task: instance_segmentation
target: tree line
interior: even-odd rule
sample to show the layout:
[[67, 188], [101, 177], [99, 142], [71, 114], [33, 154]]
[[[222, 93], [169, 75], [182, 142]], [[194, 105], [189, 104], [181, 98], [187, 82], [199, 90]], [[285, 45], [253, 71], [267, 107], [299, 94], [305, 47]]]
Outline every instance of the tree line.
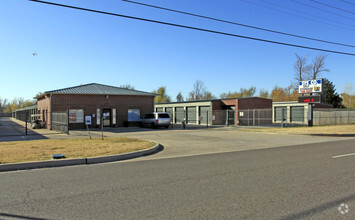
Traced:
[[[233, 91], [225, 92], [219, 95], [219, 99], [231, 98], [252, 97], [256, 96], [271, 99], [275, 102], [288, 101], [297, 101], [300, 95], [298, 92], [298, 82], [301, 81], [316, 79], [321, 78], [324, 73], [330, 71], [326, 66], [326, 62], [325, 62], [327, 55], [317, 55], [309, 64], [307, 58], [307, 57], [296, 54], [296, 61], [294, 65], [294, 76], [291, 80], [289, 85], [285, 87], [277, 86], [274, 87], [271, 92], [265, 89], [260, 89], [257, 95], [257, 89], [254, 85], [248, 88], [240, 88], [239, 91]], [[322, 77], [324, 78], [323, 93], [323, 101], [328, 104], [332, 105], [336, 108], [355, 108], [355, 96], [350, 94], [344, 93], [340, 95], [336, 92], [335, 85], [329, 79]], [[188, 93], [188, 97], [184, 98], [180, 91], [176, 96], [176, 102], [203, 100], [216, 99], [217, 97], [208, 90], [203, 81], [197, 80], [193, 85], [193, 89]], [[158, 94], [155, 99], [155, 103], [166, 103], [172, 101], [171, 97], [167, 94], [167, 90], [166, 86], [162, 86], [152, 92]]]
[[10, 101], [8, 99], [4, 98], [0, 98], [0, 113], [10, 113], [18, 109], [34, 105], [37, 102], [34, 100], [26, 100], [23, 98], [19, 98], [17, 97]]
[[[296, 54], [296, 61], [294, 64], [294, 75], [290, 82], [290, 85], [285, 87], [277, 86], [274, 87], [271, 92], [265, 89], [260, 89], [257, 95], [257, 89], [254, 85], [248, 88], [241, 88], [237, 91], [224, 92], [217, 97], [210, 92], [205, 84], [202, 80], [197, 80], [194, 82], [192, 90], [189, 92], [187, 97], [183, 97], [181, 92], [177, 93], [175, 100], [178, 102], [216, 99], [218, 98], [223, 99], [230, 98], [253, 97], [257, 96], [259, 97], [272, 99], [274, 102], [289, 101], [297, 101], [299, 95], [298, 92], [298, 81], [310, 80], [320, 78], [326, 72], [331, 72], [326, 66], [326, 62], [325, 62], [327, 55], [317, 55], [309, 64], [307, 57]], [[355, 95], [352, 95], [351, 90], [351, 86], [345, 92], [340, 95], [336, 92], [335, 86], [329, 79], [322, 77], [324, 78], [323, 93], [324, 102], [332, 105], [336, 108], [343, 108], [343, 107], [355, 109]], [[36, 100], [26, 100], [23, 98], [15, 98], [10, 101], [0, 97], [0, 113], [10, 113], [18, 109], [36, 104]], [[172, 101], [171, 97], [167, 94], [167, 90], [166, 86], [162, 86], [155, 90], [151, 91], [156, 94], [155, 103], [167, 103]], [[127, 84], [119, 86], [128, 89], [134, 89], [134, 85]]]

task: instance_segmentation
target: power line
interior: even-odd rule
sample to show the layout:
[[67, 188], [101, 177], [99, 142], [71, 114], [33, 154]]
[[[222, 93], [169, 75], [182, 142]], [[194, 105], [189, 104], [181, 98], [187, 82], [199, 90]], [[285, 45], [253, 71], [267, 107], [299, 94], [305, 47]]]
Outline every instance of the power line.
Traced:
[[314, 9], [325, 12], [331, 14], [339, 16], [347, 19], [354, 20], [355, 20], [354, 18], [351, 18], [337, 13], [322, 9], [308, 4], [301, 2], [300, 2], [296, 0], [290, 0], [298, 4], [300, 4]]
[[287, 14], [293, 15], [293, 16], [302, 18], [308, 20], [312, 20], [319, 23], [325, 24], [331, 26], [340, 28], [352, 31], [355, 31], [355, 30], [350, 28], [333, 24], [325, 22], [322, 20], [318, 20], [312, 17], [307, 17], [299, 15], [282, 10], [277, 9], [260, 4], [253, 2], [251, 2], [247, 0], [239, 0], [245, 2], [249, 4], [255, 5], [261, 7], [266, 8], [270, 10], [276, 11]]
[[121, 0], [123, 1], [131, 3], [140, 5], [154, 8], [173, 12], [188, 15], [197, 17], [226, 23], [245, 27], [260, 30], [289, 36], [311, 40], [326, 43], [338, 45], [355, 48], [355, 46], [353, 45], [346, 44], [328, 41], [314, 38], [297, 35], [278, 31], [267, 29], [249, 25], [234, 22], [216, 18], [200, 15], [182, 11], [161, 7], [159, 6], [142, 3], [129, 0]]
[[[308, 15], [313, 17], [317, 17], [321, 19], [326, 20], [337, 23], [344, 25], [349, 25], [347, 24], [342, 22], [336, 21], [331, 20], [323, 17], [308, 13], [306, 13], [303, 11], [298, 10], [291, 8], [281, 5], [271, 2], [264, 0], [258, 0], [264, 2], [268, 4], [274, 5], [281, 8], [285, 8], [285, 9], [297, 12], [303, 14], [308, 14]], [[355, 27], [354, 25], [350, 25], [348, 26]]]
[[345, 0], [338, 0], [348, 4], [353, 5], [355, 5], [355, 4]]
[[347, 10], [336, 7], [328, 4], [324, 3], [314, 0], [309, 0], [316, 3], [322, 5], [335, 9], [345, 12], [352, 14], [355, 14], [355, 13]]
[[149, 22], [172, 26], [189, 29], [206, 32], [218, 34], [235, 37], [241, 38], [258, 41], [264, 42], [281, 45], [300, 48], [320, 51], [325, 52], [340, 54], [344, 55], [355, 56], [355, 54], [351, 53], [330, 50], [324, 49], [305, 46], [292, 44], [281, 42], [257, 38], [234, 34], [223, 32], [206, 29], [195, 27], [177, 24], [160, 21], [143, 18], [130, 16], [126, 15], [113, 13], [90, 9], [73, 6], [55, 3], [38, 0], [28, 0], [30, 1], [40, 3], [57, 6], [86, 11], [103, 14], [115, 16], [120, 17], [137, 20]]

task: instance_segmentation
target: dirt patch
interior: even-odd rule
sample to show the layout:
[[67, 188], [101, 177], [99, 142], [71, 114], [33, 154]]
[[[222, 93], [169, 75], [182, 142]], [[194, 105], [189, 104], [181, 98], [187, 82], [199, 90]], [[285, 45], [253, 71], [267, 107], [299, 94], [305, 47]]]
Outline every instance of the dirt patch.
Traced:
[[146, 149], [154, 146], [156, 143], [132, 138], [120, 137], [112, 137], [102, 140], [99, 138], [90, 139], [86, 138], [69, 139], [57, 140], [53, 139], [45, 140], [20, 141], [8, 142], [0, 142], [0, 164], [9, 163], [50, 160], [53, 154], [64, 154], [66, 158], [70, 159], [77, 158], [82, 158], [100, 156], [105, 156], [118, 154], [131, 152]]
[[350, 124], [352, 125], [334, 125], [324, 126], [304, 127], [295, 127], [275, 128], [270, 128], [244, 129], [240, 129], [244, 131], [265, 132], [275, 133], [296, 134], [355, 134], [355, 124]]

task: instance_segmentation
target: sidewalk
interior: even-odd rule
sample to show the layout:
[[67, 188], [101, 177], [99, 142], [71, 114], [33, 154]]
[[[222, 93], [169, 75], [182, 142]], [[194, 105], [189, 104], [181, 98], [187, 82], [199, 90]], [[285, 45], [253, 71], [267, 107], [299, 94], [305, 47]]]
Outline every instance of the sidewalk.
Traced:
[[46, 129], [35, 129], [35, 130], [30, 128], [30, 123], [27, 124], [27, 136], [26, 133], [26, 123], [22, 121], [13, 118], [5, 117], [1, 117], [0, 120], [0, 142], [9, 141], [35, 140], [42, 139], [47, 139], [54, 135], [58, 136], [60, 133]]

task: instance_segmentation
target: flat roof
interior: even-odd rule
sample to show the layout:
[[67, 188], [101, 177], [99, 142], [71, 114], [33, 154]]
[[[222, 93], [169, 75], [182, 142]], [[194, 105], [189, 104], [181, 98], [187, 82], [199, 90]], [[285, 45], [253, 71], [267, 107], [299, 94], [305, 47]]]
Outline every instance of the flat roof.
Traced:
[[241, 97], [237, 98], [231, 98], [215, 99], [200, 100], [190, 101], [174, 102], [159, 103], [155, 103], [155, 105], [164, 104], [171, 104], [186, 103], [203, 102], [208, 102], [217, 101], [228, 100], [245, 99], [257, 98], [260, 99], [266, 99], [268, 98], [254, 97]]

